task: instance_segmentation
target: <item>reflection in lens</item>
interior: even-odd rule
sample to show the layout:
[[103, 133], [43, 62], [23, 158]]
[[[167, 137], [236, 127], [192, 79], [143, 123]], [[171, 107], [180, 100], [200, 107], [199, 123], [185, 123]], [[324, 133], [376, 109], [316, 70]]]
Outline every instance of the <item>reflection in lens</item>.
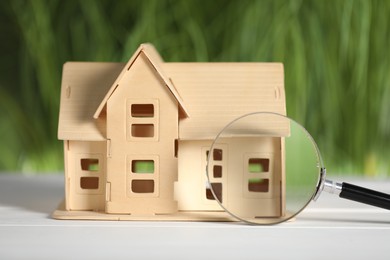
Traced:
[[212, 193], [221, 206], [229, 213], [242, 221], [259, 224], [273, 224], [285, 221], [293, 217], [298, 213], [309, 203], [316, 191], [322, 164], [321, 158], [315, 143], [306, 130], [296, 122], [282, 115], [271, 113], [252, 113], [239, 118], [229, 124], [221, 131], [212, 144], [208, 158], [207, 171], [207, 176]]

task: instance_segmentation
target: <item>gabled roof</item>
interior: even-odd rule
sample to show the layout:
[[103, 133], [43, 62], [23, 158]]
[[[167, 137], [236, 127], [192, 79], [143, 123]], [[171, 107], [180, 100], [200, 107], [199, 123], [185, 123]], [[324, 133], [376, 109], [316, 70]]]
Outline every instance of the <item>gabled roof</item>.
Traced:
[[94, 114], [94, 118], [98, 118], [107, 102], [117, 87], [121, 79], [125, 73], [129, 70], [136, 59], [137, 59], [141, 52], [147, 57], [153, 67], [164, 82], [166, 86], [176, 99], [178, 102], [182, 113], [185, 117], [189, 116], [188, 112], [184, 105], [184, 103], [181, 97], [176, 89], [173, 85], [169, 78], [164, 73], [160, 65], [163, 61], [159, 54], [151, 44], [141, 44], [140, 46], [130, 59], [121, 72], [105, 96]]
[[[191, 117], [180, 120], [179, 127], [179, 138], [182, 140], [191, 140], [212, 139], [231, 121], [245, 114], [262, 111], [267, 112], [273, 112], [286, 115], [286, 108], [284, 86], [284, 76], [283, 65], [280, 63], [243, 63], [163, 63], [164, 70], [172, 79], [174, 83], [184, 100]], [[277, 129], [281, 136], [286, 136], [289, 132], [289, 127], [285, 124], [280, 125], [278, 122], [270, 122], [270, 128]]]
[[[65, 64], [63, 69], [58, 136], [60, 140], [84, 140], [97, 141], [106, 139], [106, 121], [103, 108], [114, 90], [117, 83], [141, 52], [145, 54], [167, 87], [178, 101], [182, 114], [192, 116], [182, 118], [179, 122], [179, 138], [183, 140], [190, 140], [213, 139], [225, 125], [234, 119], [244, 114], [259, 111], [265, 111], [286, 114], [283, 65], [279, 63], [164, 63], [154, 48], [150, 44], [142, 45], [127, 64], [121, 63], [71, 62]], [[289, 131], [288, 126], [281, 128], [281, 135], [287, 135]]]
[[87, 62], [66, 62], [63, 67], [61, 94], [59, 119], [58, 136], [59, 140], [82, 140], [97, 141], [106, 139], [106, 120], [101, 118], [96, 120], [93, 116], [99, 104], [106, 94], [112, 84], [123, 68], [124, 63], [109, 63]]

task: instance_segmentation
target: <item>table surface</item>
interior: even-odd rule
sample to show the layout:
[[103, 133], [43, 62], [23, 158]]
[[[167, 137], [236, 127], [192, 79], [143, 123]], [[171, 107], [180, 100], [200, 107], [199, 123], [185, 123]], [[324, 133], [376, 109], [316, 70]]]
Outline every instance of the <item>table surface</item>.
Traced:
[[[313, 202], [299, 215], [295, 221], [272, 226], [252, 226], [240, 223], [195, 222], [83, 221], [64, 221], [51, 219], [50, 215], [64, 197], [64, 184], [62, 175], [37, 175], [33, 176], [0, 174], [0, 259], [105, 259], [109, 258], [118, 259], [342, 259], [390, 259], [390, 211], [372, 207], [341, 199], [334, 195], [323, 193], [317, 202]], [[372, 180], [356, 179], [353, 183], [388, 193], [390, 193], [390, 180]]]

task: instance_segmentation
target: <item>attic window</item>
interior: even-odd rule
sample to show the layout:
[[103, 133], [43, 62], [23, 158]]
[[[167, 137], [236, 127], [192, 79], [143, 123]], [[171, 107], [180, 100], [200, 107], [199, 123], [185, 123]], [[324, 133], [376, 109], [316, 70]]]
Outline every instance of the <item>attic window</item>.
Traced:
[[154, 105], [152, 104], [132, 104], [131, 107], [131, 116], [134, 117], [138, 117], [145, 118], [143, 117], [149, 118], [154, 117]]
[[126, 126], [126, 133], [127, 141], [137, 142], [152, 141], [158, 141], [159, 137], [159, 99], [128, 99], [126, 102]]

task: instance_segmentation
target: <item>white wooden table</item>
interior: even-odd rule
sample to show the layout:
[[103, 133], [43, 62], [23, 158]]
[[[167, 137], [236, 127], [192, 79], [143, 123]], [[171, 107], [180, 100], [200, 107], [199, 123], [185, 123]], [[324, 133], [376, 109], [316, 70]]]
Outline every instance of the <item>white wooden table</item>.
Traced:
[[[147, 222], [89, 221], [63, 221], [51, 219], [50, 214], [63, 198], [63, 175], [47, 175], [31, 176], [0, 174], [0, 259], [343, 259], [390, 259], [390, 211], [375, 208], [344, 200], [330, 194], [323, 193], [317, 202], [313, 202], [301, 214], [296, 221], [273, 226], [253, 226], [237, 223]], [[379, 181], [356, 180], [352, 183], [390, 193], [390, 180]]]

